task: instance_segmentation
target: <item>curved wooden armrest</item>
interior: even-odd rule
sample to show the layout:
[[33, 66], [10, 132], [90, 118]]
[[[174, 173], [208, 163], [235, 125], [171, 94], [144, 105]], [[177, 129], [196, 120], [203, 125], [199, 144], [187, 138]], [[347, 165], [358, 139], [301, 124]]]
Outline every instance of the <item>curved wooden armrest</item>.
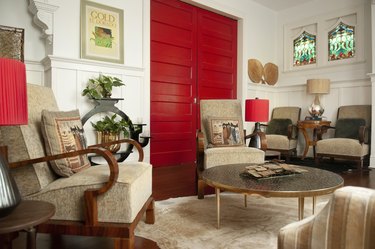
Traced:
[[289, 140], [292, 139], [296, 139], [298, 135], [298, 129], [297, 125], [293, 124], [289, 124], [291, 125], [288, 125], [288, 135], [287, 135]]
[[202, 131], [198, 130], [196, 136], [197, 142], [196, 140], [197, 152], [197, 170], [199, 171], [203, 171], [204, 169], [203, 161], [204, 159], [204, 135]]
[[359, 140], [360, 144], [363, 144], [365, 141], [366, 134], [367, 130], [368, 130], [366, 126], [360, 126], [359, 129]]
[[314, 129], [313, 133], [316, 134], [316, 140], [322, 140], [322, 138], [323, 134], [327, 132], [329, 128], [330, 129], [336, 129], [336, 128], [332, 126], [323, 125], [315, 128]]
[[126, 143], [131, 144], [136, 147], [137, 150], [139, 155], [138, 161], [141, 162], [143, 161], [144, 157], [144, 153], [143, 149], [139, 143], [135, 140], [131, 139], [122, 139], [114, 141], [98, 144], [88, 146], [88, 148], [104, 148], [105, 146], [109, 146], [115, 144]]
[[85, 190], [84, 194], [85, 204], [84, 208], [85, 220], [86, 224], [94, 226], [98, 224], [98, 218], [97, 197], [102, 194], [108, 191], [114, 185], [118, 178], [119, 172], [118, 164], [115, 158], [110, 151], [103, 148], [95, 147], [91, 147], [86, 149], [65, 153], [49, 156], [32, 159], [11, 163], [9, 164], [10, 168], [17, 168], [28, 165], [43, 162], [51, 161], [59, 159], [67, 158], [84, 154], [94, 153], [100, 155], [107, 161], [110, 172], [108, 181], [101, 187], [96, 189], [89, 189]]
[[245, 136], [245, 142], [246, 140], [246, 139], [250, 139], [256, 135], [258, 135], [260, 138], [261, 148], [260, 148], [261, 150], [266, 151], [267, 149], [267, 141], [266, 136], [264, 132], [256, 132]]

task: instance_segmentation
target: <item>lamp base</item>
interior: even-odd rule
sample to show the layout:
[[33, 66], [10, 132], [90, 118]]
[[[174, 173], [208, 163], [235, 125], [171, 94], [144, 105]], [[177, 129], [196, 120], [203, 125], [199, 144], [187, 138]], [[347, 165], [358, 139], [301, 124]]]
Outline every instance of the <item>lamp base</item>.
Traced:
[[0, 218], [4, 217], [10, 214], [17, 206], [21, 201], [21, 196], [14, 180], [9, 171], [7, 162], [5, 161], [1, 155], [0, 156], [0, 197], [1, 195], [0, 202]]
[[321, 117], [324, 112], [324, 108], [321, 106], [319, 98], [319, 95], [316, 95], [314, 101], [310, 106], [308, 109], [309, 113], [312, 117], [313, 120], [321, 120]]
[[253, 133], [252, 133], [253, 135], [250, 140], [249, 145], [249, 147], [257, 148], [259, 149], [261, 148], [261, 144], [260, 135], [259, 137], [258, 133], [261, 132], [260, 127], [260, 123], [258, 122], [256, 122], [255, 125]]

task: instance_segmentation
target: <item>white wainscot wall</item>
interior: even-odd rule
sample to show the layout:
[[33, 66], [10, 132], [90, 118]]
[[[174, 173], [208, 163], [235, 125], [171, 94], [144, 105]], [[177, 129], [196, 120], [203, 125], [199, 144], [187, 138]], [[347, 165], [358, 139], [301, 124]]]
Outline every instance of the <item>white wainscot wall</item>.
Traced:
[[[82, 90], [85, 88], [89, 78], [96, 77], [101, 73], [117, 77], [123, 80], [125, 86], [113, 89], [112, 98], [124, 98], [116, 106], [121, 110], [135, 123], [141, 122], [146, 124], [143, 130], [149, 133], [149, 101], [144, 101], [149, 97], [145, 96], [144, 76], [144, 72], [142, 68], [129, 67], [108, 63], [78, 59], [71, 59], [53, 56], [48, 56], [41, 63], [33, 62], [26, 62], [27, 74], [27, 81], [29, 83], [47, 86], [52, 88], [58, 105], [61, 111], [66, 111], [78, 108], [82, 117], [96, 105], [85, 96], [81, 96]], [[102, 118], [104, 114], [98, 114], [89, 119], [84, 128], [88, 144], [95, 144], [96, 140], [94, 131], [90, 123], [91, 122]], [[149, 145], [144, 148], [145, 157], [144, 161], [150, 162]], [[137, 160], [138, 154], [133, 152], [130, 156], [131, 160]]]
[[[371, 96], [371, 81], [366, 79], [367, 80], [345, 81], [331, 81], [331, 89], [329, 94], [320, 96], [321, 105], [326, 109], [323, 115], [328, 120], [332, 121], [331, 125], [335, 126], [338, 107], [346, 105], [358, 105], [371, 104], [372, 101]], [[306, 94], [306, 85], [304, 84], [289, 86], [284, 86], [278, 85], [272, 86], [252, 83], [248, 83], [247, 95], [250, 100], [256, 97], [263, 99], [270, 99], [269, 117], [271, 115], [273, 107], [286, 106], [297, 106], [301, 107], [301, 119], [305, 119], [305, 116], [309, 116], [308, 109], [309, 105], [313, 102], [315, 95], [310, 95]], [[305, 143], [303, 135], [299, 131], [298, 140], [297, 155], [301, 156], [303, 154]], [[254, 123], [247, 123], [246, 126], [247, 130], [252, 132], [254, 128]], [[313, 156], [312, 147], [310, 147], [307, 156], [311, 157]], [[333, 133], [328, 133], [325, 137], [332, 137]], [[312, 136], [312, 131], [309, 131], [311, 138]]]

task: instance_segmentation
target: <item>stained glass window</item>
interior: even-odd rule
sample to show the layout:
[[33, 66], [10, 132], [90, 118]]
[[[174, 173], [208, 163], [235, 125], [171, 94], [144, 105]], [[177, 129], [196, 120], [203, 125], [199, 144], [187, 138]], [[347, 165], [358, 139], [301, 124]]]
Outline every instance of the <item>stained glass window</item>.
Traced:
[[294, 57], [293, 66], [298, 66], [311, 64], [315, 64], [316, 62], [316, 35], [313, 35], [308, 33], [304, 31], [302, 34], [293, 41], [294, 49]]
[[355, 51], [355, 47], [354, 38], [355, 30], [353, 26], [349, 26], [341, 22], [335, 28], [328, 33], [329, 45], [328, 43], [329, 55], [329, 59], [330, 61], [343, 59], [350, 58], [354, 57]]

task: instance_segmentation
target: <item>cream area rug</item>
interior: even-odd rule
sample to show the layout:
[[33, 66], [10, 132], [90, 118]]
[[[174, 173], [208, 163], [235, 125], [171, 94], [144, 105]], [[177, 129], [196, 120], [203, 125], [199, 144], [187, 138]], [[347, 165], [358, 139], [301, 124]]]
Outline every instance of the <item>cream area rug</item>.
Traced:
[[[255, 195], [248, 196], [248, 206], [244, 207], [244, 199], [243, 195], [225, 193], [221, 195], [221, 225], [220, 229], [216, 229], [216, 200], [214, 195], [205, 196], [204, 200], [198, 200], [196, 196], [176, 198], [155, 202], [156, 220], [154, 225], [149, 225], [142, 222], [138, 223], [135, 235], [151, 239], [158, 243], [159, 247], [163, 249], [204, 249], [227, 249], [231, 248], [236, 249], [248, 248], [263, 249], [272, 249], [277, 248], [277, 235], [280, 228], [288, 224], [298, 220], [298, 202], [297, 198], [267, 198]], [[317, 210], [321, 210], [329, 199], [329, 196], [317, 197]], [[305, 217], [311, 215], [311, 198], [305, 198]]]

